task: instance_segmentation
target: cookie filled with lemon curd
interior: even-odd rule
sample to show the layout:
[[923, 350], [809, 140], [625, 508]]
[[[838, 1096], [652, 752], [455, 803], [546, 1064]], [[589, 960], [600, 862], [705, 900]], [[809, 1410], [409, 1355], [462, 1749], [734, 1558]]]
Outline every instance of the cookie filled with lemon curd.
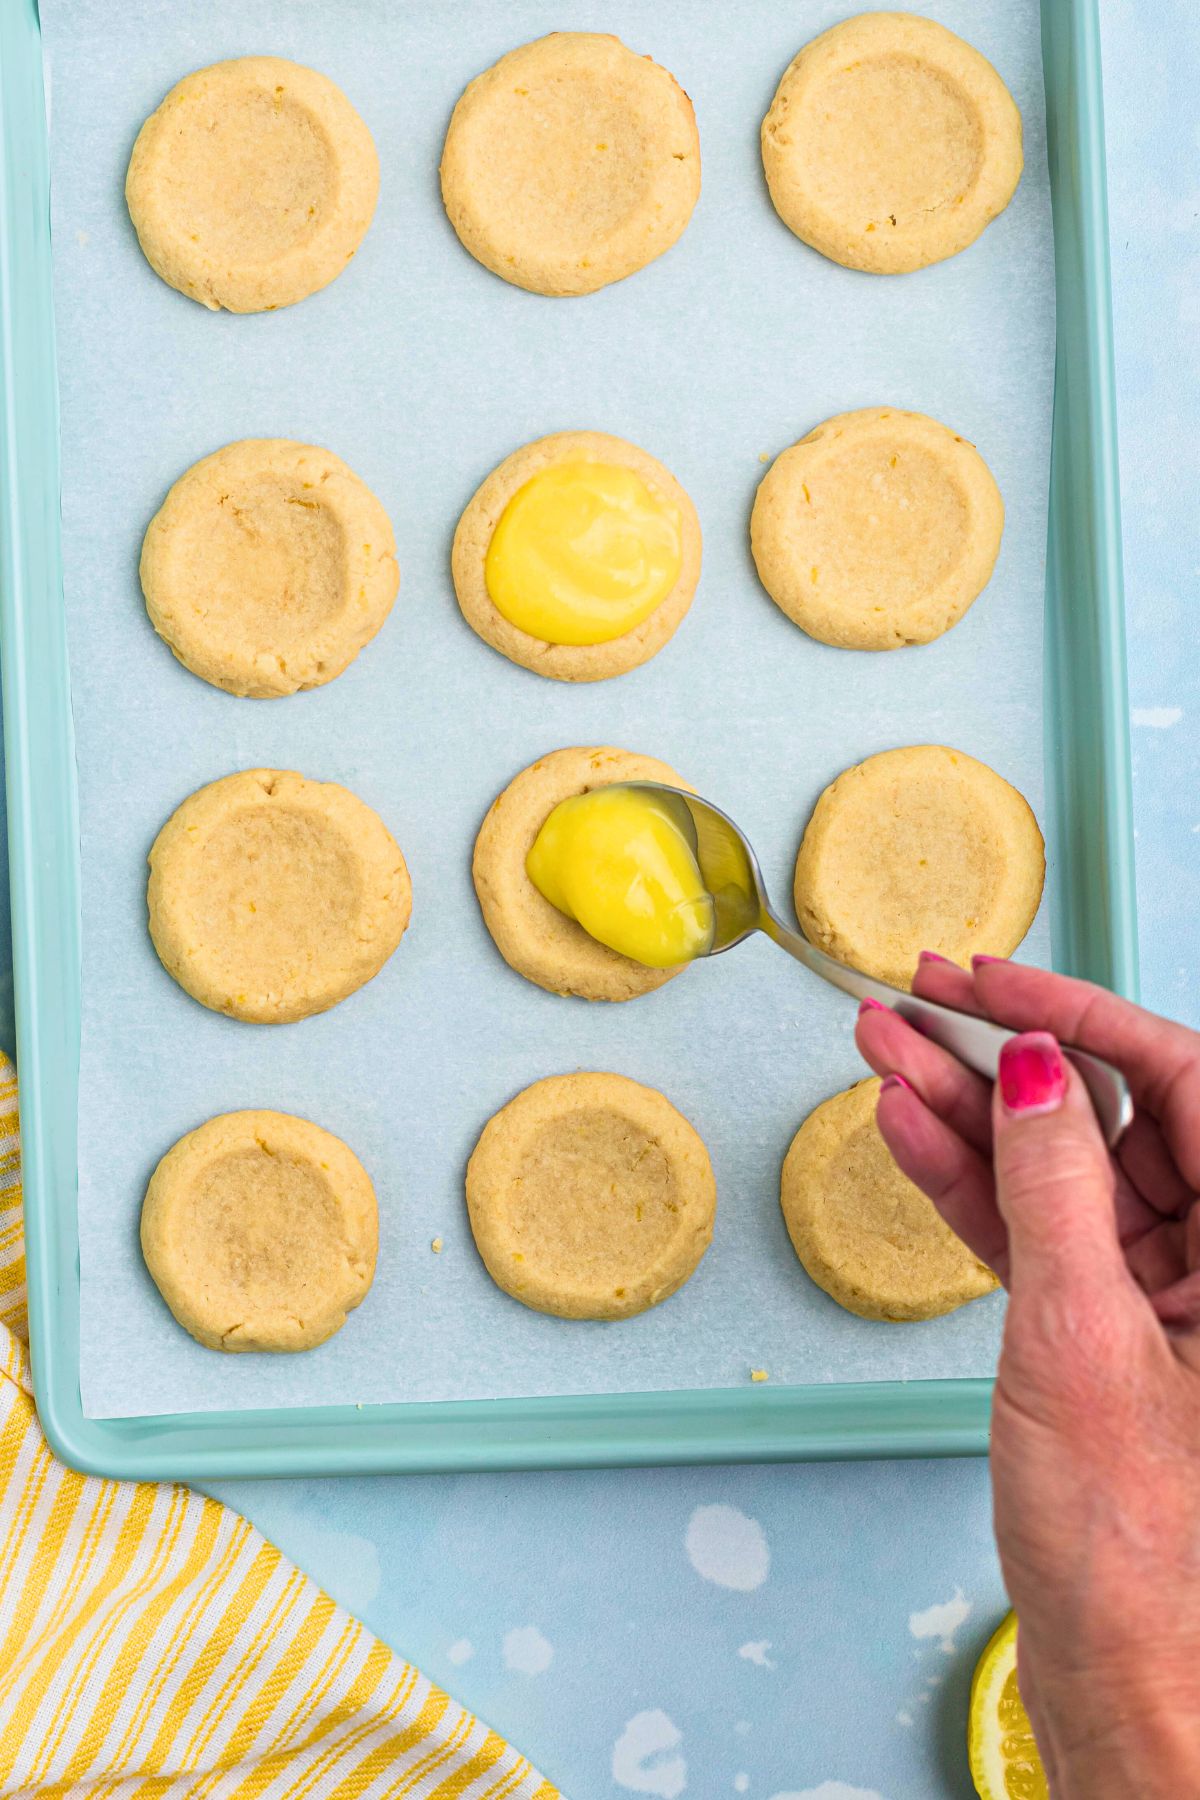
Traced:
[[673, 636], [690, 607], [701, 572], [701, 531], [695, 508], [681, 484], [654, 456], [618, 436], [573, 430], [544, 437], [513, 452], [484, 480], [461, 516], [452, 545], [452, 574], [460, 610], [479, 637], [514, 663], [555, 680], [593, 682], [625, 673], [652, 658]]
[[975, 953], [1007, 957], [1023, 940], [1039, 908], [1045, 877], [1044, 842], [1033, 811], [1019, 791], [989, 766], [958, 750], [939, 745], [915, 745], [879, 753], [844, 771], [821, 793], [804, 833], [795, 868], [794, 899], [797, 916], [806, 938], [840, 962], [907, 992], [922, 948], [964, 965]]
[[670, 249], [687, 225], [700, 192], [699, 140], [691, 101], [671, 73], [608, 33], [555, 32], [510, 51], [468, 84], [451, 116], [439, 168], [446, 215], [465, 248], [485, 267], [516, 286], [547, 296], [580, 296], [626, 278]]
[[609, 747], [571, 747], [551, 753], [517, 775], [489, 809], [475, 844], [473, 879], [485, 923], [503, 957], [516, 972], [550, 992], [593, 1000], [626, 1001], [652, 991], [677, 975], [707, 947], [712, 928], [711, 903], [678, 823], [665, 811], [613, 785], [634, 781], [686, 787], [674, 769], [656, 759]]
[[1021, 116], [1003, 80], [981, 52], [939, 23], [911, 13], [880, 11], [843, 20], [807, 43], [786, 69], [763, 124], [760, 145], [770, 197], [782, 220], [799, 238], [830, 259], [851, 268], [881, 274], [909, 272], [953, 256], [973, 243], [1012, 198], [1023, 168]]
[[373, 218], [379, 187], [379, 163], [371, 133], [345, 94], [325, 74], [279, 57], [248, 56], [215, 63], [184, 76], [145, 121], [134, 144], [126, 180], [126, 201], [145, 259], [167, 284], [209, 309], [244, 313], [275, 310], [296, 303], [335, 280], [355, 254]]

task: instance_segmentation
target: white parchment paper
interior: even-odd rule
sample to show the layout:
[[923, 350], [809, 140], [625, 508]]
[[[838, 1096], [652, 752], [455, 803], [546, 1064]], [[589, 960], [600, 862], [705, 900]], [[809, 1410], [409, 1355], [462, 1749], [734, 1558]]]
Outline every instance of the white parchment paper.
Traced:
[[[61, 379], [66, 573], [83, 830], [84, 990], [80, 1123], [83, 1396], [88, 1414], [732, 1385], [764, 1366], [775, 1383], [986, 1374], [994, 1362], [1001, 1303], [989, 1299], [929, 1325], [886, 1327], [855, 1320], [809, 1283], [791, 1252], [778, 1211], [778, 1169], [791, 1136], [811, 1106], [862, 1073], [851, 1039], [853, 1009], [762, 940], [688, 973], [656, 995], [625, 1006], [590, 1005], [543, 994], [506, 968], [482, 928], [468, 874], [474, 832], [493, 795], [538, 754], [564, 745], [612, 743], [662, 756], [746, 825], [780, 900], [815, 796], [845, 765], [890, 745], [939, 740], [984, 758], [1042, 808], [1041, 636], [1053, 340], [1053, 283], [1037, 0], [939, 0], [937, 15], [992, 57], [1025, 117], [1026, 173], [1010, 209], [966, 255], [912, 276], [880, 279], [841, 270], [798, 243], [772, 213], [761, 176], [757, 131], [781, 72], [803, 41], [847, 12], [846, 0], [769, 6], [744, 0], [507, 0], [506, 5], [314, 0], [42, 0], [52, 88], [53, 221]], [[468, 79], [513, 45], [560, 27], [612, 30], [671, 69], [694, 99], [703, 146], [703, 198], [678, 247], [633, 279], [586, 299], [552, 302], [503, 285], [463, 252], [441, 211], [435, 173], [448, 112]], [[251, 1027], [202, 1010], [159, 967], [145, 930], [145, 855], [162, 821], [194, 787], [234, 770], [266, 764], [344, 782], [378, 810], [400, 840], [415, 882], [414, 924], [379, 979], [329, 1014], [288, 1027]], [[229, 698], [183, 671], [148, 626], [136, 577], [141, 535], [170, 483], [198, 456], [249, 434], [328, 444], [377, 491], [396, 525], [403, 585], [392, 621], [346, 673], [325, 689], [273, 703]], [[321, 68], [345, 88], [376, 136], [384, 175], [379, 211], [360, 254], [330, 289], [274, 316], [212, 315], [165, 287], [142, 259], [122, 201], [127, 156], [140, 122], [182, 74], [213, 59], [272, 52]], [[568, 1324], [530, 1313], [495, 1290], [473, 1250], [462, 1197], [463, 1165], [486, 1118], [529, 1080], [577, 1067], [619, 1070], [666, 1091], [711, 1147], [720, 1197], [715, 1245], [686, 1289], [659, 1310], [619, 1325]], [[660, 455], [693, 495], [705, 532], [704, 578], [690, 618], [664, 653], [624, 679], [580, 688], [543, 681], [488, 651], [459, 618], [447, 569], [452, 528], [479, 480], [516, 445], [571, 426], [618, 432]], [[1004, 545], [993, 583], [962, 624], [932, 647], [883, 655], [841, 653], [810, 642], [759, 589], [748, 550], [747, 517], [764, 461], [832, 413], [871, 403], [926, 410], [980, 444], [1008, 505]], [[140, 1262], [137, 1211], [153, 1163], [181, 1133], [217, 1112], [250, 1105], [305, 1114], [347, 1139], [376, 1179], [381, 1211], [380, 1269], [369, 1297], [335, 1341], [303, 1357], [217, 1356], [197, 1347], [172, 1321]], [[1032, 961], [1049, 956], [1044, 914], [1026, 942]]]

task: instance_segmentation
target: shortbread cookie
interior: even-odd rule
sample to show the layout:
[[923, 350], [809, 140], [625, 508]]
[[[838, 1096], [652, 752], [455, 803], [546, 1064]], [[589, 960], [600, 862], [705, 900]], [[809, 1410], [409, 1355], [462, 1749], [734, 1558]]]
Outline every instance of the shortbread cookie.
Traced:
[[511, 51], [470, 83], [454, 108], [441, 157], [441, 188], [447, 215], [464, 246], [483, 266], [519, 287], [550, 296], [582, 295], [627, 277], [671, 248], [688, 223], [700, 191], [699, 143], [691, 101], [668, 72], [610, 35], [559, 31]]
[[302, 1118], [270, 1111], [242, 1111], [220, 1115], [182, 1137], [159, 1162], [148, 1185], [141, 1216], [141, 1246], [150, 1273], [177, 1321], [206, 1348], [227, 1351], [298, 1351], [318, 1345], [338, 1331], [372, 1285], [377, 1253], [377, 1207], [373, 1185], [359, 1160], [339, 1138]]
[[210, 309], [244, 313], [273, 310], [297, 302], [333, 281], [353, 256], [371, 223], [379, 187], [379, 164], [371, 133], [341, 90], [323, 74], [281, 58], [250, 56], [212, 64], [182, 78], [145, 122], [134, 145], [126, 180], [126, 201], [144, 254], [164, 282]]
[[808, 43], [787, 68], [762, 126], [762, 155], [771, 198], [782, 220], [804, 241], [839, 264], [875, 273], [904, 273], [944, 259], [968, 247], [1009, 202], [1023, 167], [1021, 116], [1007, 88], [991, 64], [973, 47], [931, 19], [908, 13], [873, 11], [837, 24]]
[[989, 580], [1000, 548], [1005, 513], [1000, 493], [981, 455], [966, 439], [922, 414], [873, 407], [832, 417], [778, 457], [759, 485], [751, 520], [751, 546], [761, 581], [781, 609], [811, 637], [838, 647], [879, 650], [929, 642], [956, 624]]
[[200, 460], [176, 481], [146, 532], [141, 558], [141, 581], [151, 622], [181, 663], [203, 679], [238, 696], [273, 697], [324, 684], [338, 676], [384, 624], [398, 591], [399, 573], [391, 524], [378, 500], [346, 464], [326, 449], [287, 440], [238, 441]]
[[617, 749], [573, 747], [550, 753], [520, 773], [493, 803], [477, 836], [473, 862], [473, 879], [485, 923], [503, 957], [521, 976], [552, 992], [593, 1000], [624, 1001], [646, 994], [682, 972], [687, 965], [666, 969], [645, 967], [600, 943], [543, 897], [526, 872], [526, 858], [549, 813], [564, 799], [614, 782], [651, 781], [674, 786], [687, 786], [673, 769], [658, 760]]
[[1031, 808], [1017, 790], [986, 765], [955, 749], [921, 744], [877, 754], [843, 772], [822, 794], [807, 826], [796, 863], [794, 895], [797, 915], [807, 938], [841, 962], [907, 991], [921, 950], [927, 948], [963, 965], [977, 952], [1007, 957], [1020, 943], [1037, 913], [1045, 875], [1044, 842]]
[[712, 1240], [717, 1192], [709, 1156], [697, 1132], [661, 1093], [617, 1074], [588, 1072], [551, 1077], [526, 1088], [489, 1120], [468, 1163], [466, 1190], [471, 1228], [484, 1264], [499, 1288], [532, 1309], [572, 1319], [620, 1319], [647, 1310], [675, 1292], [693, 1273]]
[[411, 912], [411, 885], [402, 852], [378, 816], [355, 795], [335, 783], [310, 781], [298, 773], [259, 769], [229, 775], [192, 793], [164, 825], [151, 849], [148, 897], [150, 936], [165, 968], [193, 998], [209, 1008], [248, 1021], [279, 1024], [331, 1008], [376, 975], [400, 942]]
[[[695, 509], [685, 490], [656, 458], [620, 437], [594, 432], [562, 432], [533, 442], [510, 454], [483, 482], [464, 511], [453, 539], [452, 568], [455, 589], [463, 615], [477, 635], [512, 661], [545, 676], [564, 681], [593, 681], [619, 675], [651, 659], [673, 635], [691, 606], [701, 567], [701, 532]], [[510, 516], [509, 508], [544, 471], [586, 465], [631, 472], [653, 508], [662, 509], [662, 524], [671, 537], [678, 574], [653, 609], [634, 627], [599, 643], [564, 643], [533, 635], [506, 616], [489, 593], [488, 555], [500, 522]], [[572, 542], [566, 534], [546, 544], [544, 574], [546, 581], [586, 582], [593, 546]], [[613, 531], [621, 531], [621, 521], [613, 518]], [[606, 540], [597, 532], [592, 543]]]
[[781, 1206], [795, 1252], [813, 1280], [844, 1308], [867, 1319], [899, 1322], [931, 1319], [992, 1291], [998, 1285], [994, 1275], [951, 1230], [928, 1199], [897, 1167], [874, 1121], [880, 1081], [872, 1077], [830, 1098], [810, 1113], [793, 1140], [782, 1169]]

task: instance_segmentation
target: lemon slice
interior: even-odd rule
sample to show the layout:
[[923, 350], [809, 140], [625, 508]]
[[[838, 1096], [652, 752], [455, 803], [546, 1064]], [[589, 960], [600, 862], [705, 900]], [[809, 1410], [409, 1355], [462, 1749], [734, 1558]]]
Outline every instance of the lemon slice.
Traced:
[[1029, 1720], [1018, 1690], [1016, 1664], [1017, 1618], [1011, 1611], [989, 1641], [976, 1667], [971, 1688], [968, 1730], [968, 1751], [971, 1774], [981, 1800], [1049, 1800], [1048, 1783]]

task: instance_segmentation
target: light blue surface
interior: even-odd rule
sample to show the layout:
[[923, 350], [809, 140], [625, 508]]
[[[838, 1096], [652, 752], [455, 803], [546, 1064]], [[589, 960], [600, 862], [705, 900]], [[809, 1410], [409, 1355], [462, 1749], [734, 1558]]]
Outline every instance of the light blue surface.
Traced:
[[[751, 1391], [748, 1385], [706, 1395], [675, 1390], [669, 1415], [660, 1421], [652, 1393], [461, 1402], [416, 1408], [398, 1436], [390, 1407], [292, 1408], [100, 1422], [79, 1413], [78, 1366], [92, 1385], [110, 1364], [114, 1351], [121, 1369], [134, 1353], [145, 1367], [148, 1344], [155, 1369], [163, 1360], [154, 1329], [137, 1330], [136, 1348], [126, 1336], [138, 1324], [121, 1271], [128, 1274], [130, 1241], [122, 1226], [116, 1264], [95, 1258], [96, 1234], [119, 1217], [93, 1197], [88, 1176], [101, 1167], [120, 1189], [120, 1171], [155, 1121], [148, 1095], [175, 1097], [179, 1080], [165, 1086], [156, 1077], [173, 1039], [163, 1041], [135, 1024], [161, 1005], [148, 994], [138, 1001], [142, 975], [162, 982], [147, 945], [122, 934], [136, 976], [112, 943], [113, 921], [126, 915], [137, 891], [129, 886], [130, 843], [114, 869], [110, 860], [130, 819], [121, 808], [104, 831], [88, 830], [88, 818], [107, 817], [102, 784], [93, 805], [83, 804], [83, 892], [98, 854], [117, 886], [104, 879], [84, 911], [99, 919], [105, 991], [121, 997], [84, 1024], [82, 1092], [93, 1089], [88, 1047], [109, 1058], [109, 1106], [82, 1112], [89, 1157], [82, 1160], [78, 1245], [74, 1209], [70, 1206], [74, 1158], [74, 1066], [78, 1040], [74, 975], [78, 950], [75, 783], [69, 778], [70, 722], [66, 719], [66, 659], [58, 604], [58, 444], [47, 441], [42, 422], [55, 413], [53, 344], [45, 323], [51, 302], [44, 165], [42, 61], [38, 53], [33, 0], [17, 0], [2, 12], [5, 328], [19, 349], [5, 358], [5, 441], [21, 443], [20, 471], [11, 452], [4, 454], [4, 692], [12, 811], [15, 950], [24, 1126], [27, 1248], [35, 1384], [43, 1425], [56, 1450], [76, 1467], [150, 1478], [393, 1470], [598, 1466], [605, 1464], [764, 1461], [786, 1455], [951, 1454], [984, 1447], [979, 1384], [959, 1381], [928, 1386], [912, 1379], [892, 1392], [865, 1383], [788, 1386], [789, 1363], [761, 1344], [772, 1370], [772, 1385]], [[1051, 623], [1045, 658], [1028, 631], [1030, 606], [1040, 612], [1040, 579], [1016, 562], [986, 607], [947, 639], [922, 653], [935, 659], [920, 682], [907, 684], [906, 701], [916, 715], [907, 732], [888, 725], [887, 737], [946, 736], [980, 750], [976, 733], [986, 727], [1003, 750], [987, 752], [1036, 797], [1039, 783], [1032, 779], [1043, 746], [1030, 706], [1023, 713], [1006, 701], [1002, 670], [1019, 671], [1024, 686], [1039, 687], [1043, 665], [1052, 724], [1046, 729], [1052, 778], [1046, 812], [1057, 964], [1129, 991], [1133, 981], [1133, 846], [1123, 620], [1121, 608], [1117, 471], [1096, 0], [1045, 0], [1042, 11], [1049, 165], [1054, 196], [1058, 339], [1045, 606]], [[56, 316], [60, 333], [68, 343], [103, 339], [117, 345], [109, 321], [123, 317], [142, 354], [127, 360], [75, 361], [62, 388], [64, 536], [70, 545], [68, 590], [83, 648], [75, 658], [75, 725], [78, 734], [80, 779], [107, 779], [123, 792], [139, 795], [159, 764], [161, 744], [183, 729], [194, 750], [210, 742], [207, 734], [187, 730], [186, 707], [165, 704], [156, 682], [173, 667], [160, 656], [158, 678], [142, 680], [137, 652], [140, 614], [105, 585], [123, 565], [124, 549], [103, 551], [115, 519], [121, 547], [144, 515], [127, 518], [131, 495], [137, 495], [137, 456], [176, 415], [193, 423], [203, 392], [194, 387], [181, 414], [159, 398], [203, 360], [186, 334], [197, 324], [197, 310], [151, 283], [144, 298], [171, 311], [184, 336], [157, 342], [157, 365], [146, 347], [158, 335], [118, 287], [110, 290], [105, 261], [67, 276], [70, 249], [57, 259]], [[913, 295], [927, 292], [927, 280], [975, 283], [974, 333], [964, 330], [957, 306], [939, 305], [935, 344], [924, 355], [931, 380], [948, 374], [1000, 383], [991, 402], [1015, 426], [1017, 463], [1035, 498], [1012, 487], [1018, 519], [1040, 510], [1045, 470], [1033, 447], [1043, 440], [1043, 408], [1001, 353], [1005, 341], [1022, 345], [1036, 364], [1040, 338], [1016, 301], [1023, 291], [1026, 306], [1039, 286], [1046, 301], [1044, 258], [1031, 238], [1017, 230], [1031, 203], [1037, 207], [1040, 117], [1034, 6], [996, 10], [996, 0], [959, 18], [962, 27], [994, 30], [983, 38], [1015, 80], [1026, 127], [1027, 173], [1014, 204], [970, 256], [913, 277]], [[141, 70], [144, 45], [178, 68], [180, 49], [155, 1], [121, 15], [125, 38], [116, 33], [111, 11], [79, 0], [70, 8], [72, 54], [78, 80], [49, 43], [44, 95], [65, 85], [88, 104], [56, 108], [53, 203], [58, 242], [92, 256], [106, 242], [119, 262], [137, 257], [118, 192], [124, 145], [114, 144], [114, 122], [129, 112], [128, 69]], [[725, 39], [728, 21], [695, 39], [701, 63], [725, 92], [744, 45], [739, 38]], [[982, 1305], [969, 1321], [944, 1321], [935, 1334], [909, 1327], [889, 1353], [888, 1372], [905, 1372], [904, 1360], [924, 1343], [946, 1343], [987, 1318]], [[745, 1320], [763, 1334], [790, 1312], [760, 1279], [753, 1282], [734, 1323], [740, 1344]], [[943, 663], [946, 654], [965, 655], [982, 624], [1008, 638], [992, 657], [968, 658], [969, 668]], [[900, 308], [890, 322], [900, 333], [901, 364], [914, 352], [916, 322], [899, 303], [909, 294], [908, 283], [887, 292]], [[843, 349], [895, 362], [877, 326], [847, 336]], [[1010, 248], [1013, 279], [1004, 281], [1005, 305], [997, 309], [998, 276], [988, 270], [1007, 233], [1018, 231]], [[310, 53], [320, 47], [292, 43], [296, 14], [263, 15], [280, 37], [279, 47]], [[824, 311], [784, 336], [816, 353]], [[748, 1021], [765, 1014], [750, 985], [734, 972], [742, 995], [742, 1034]], [[219, 0], [211, 0], [203, 15], [210, 53], [221, 44]], [[815, 259], [814, 274], [823, 283], [849, 281], [862, 299], [858, 278]], [[140, 1104], [139, 1131], [113, 1134], [111, 1121], [131, 1104]], [[753, 1109], [743, 1109], [731, 1138], [744, 1146], [757, 1138]], [[544, 9], [552, 0], [531, 0], [521, 31], [552, 22]], [[100, 1329], [88, 1335], [89, 1295], [98, 1289], [106, 1301]], [[387, 340], [391, 313], [367, 332], [366, 360]], [[744, 217], [756, 214], [778, 239], [778, 227], [758, 190]], [[227, 1059], [210, 1043], [199, 1060], [215, 1082]], [[367, 1398], [372, 1391], [358, 1364], [346, 1371], [348, 1391]], [[452, 895], [462, 898], [461, 871], [445, 870], [447, 907]], [[401, 294], [411, 266], [394, 267], [385, 288]], [[122, 729], [113, 736], [111, 694], [123, 693]], [[426, 151], [437, 144], [441, 118], [425, 116]], [[404, 1055], [404, 1031], [398, 1045], [383, 1045], [381, 1067]], [[275, 1096], [277, 1102], [313, 1110], [294, 1089]], [[804, 356], [797, 377], [807, 389], [818, 366]], [[433, 630], [452, 619], [446, 609], [419, 617]], [[985, 702], [972, 694], [981, 666], [990, 678]], [[856, 715], [860, 699], [834, 709], [834, 724]], [[438, 1259], [438, 1281], [458, 1270], [454, 1256]], [[828, 1332], [830, 1346], [851, 1329], [862, 1330], [852, 1319]], [[231, 375], [239, 395], [259, 363]], [[327, 45], [334, 59], [351, 47], [336, 32]], [[620, 0], [609, 0], [612, 27], [626, 24]], [[869, 681], [881, 671], [855, 664], [854, 682]], [[444, 52], [445, 35], [426, 36], [425, 51]], [[290, 330], [296, 321], [290, 308], [271, 330]], [[112, 464], [109, 444], [118, 438], [128, 453]], [[359, 391], [354, 382], [334, 384], [341, 399]], [[373, 1084], [357, 1084], [379, 1116]], [[675, 309], [686, 313], [693, 291], [688, 283]], [[393, 24], [392, 14], [372, 13], [375, 29]], [[84, 968], [84, 998], [99, 991]], [[951, 714], [946, 695], [952, 695], [968, 726]], [[195, 1045], [172, 1065], [191, 1068]], [[1026, 947], [1035, 955], [1046, 954], [1033, 932]], [[146, 1289], [144, 1270], [134, 1261], [135, 1286]], [[471, 44], [470, 68], [482, 60], [480, 43]], [[821, 0], [827, 23], [839, 0]], [[393, 776], [405, 758], [384, 757]], [[206, 703], [229, 707], [227, 697], [210, 694]], [[195, 683], [186, 686], [190, 704], [201, 700]], [[430, 1340], [444, 1360], [446, 1336]], [[761, 292], [752, 283], [748, 299], [761, 306]], [[701, 1065], [706, 1083], [713, 1079], [711, 1059]], [[718, 573], [717, 587], [729, 598], [730, 586]], [[785, 989], [768, 984], [773, 1005]], [[291, 763], [300, 759], [276, 754], [265, 760]], [[405, 1363], [386, 1363], [387, 1380]], [[490, 284], [495, 304], [507, 291]], [[795, 40], [780, 40], [780, 60]], [[886, 716], [871, 708], [875, 730]], [[104, 705], [92, 704], [98, 681]], [[81, 1260], [85, 1278], [77, 1310]], [[956, 353], [947, 359], [944, 344], [952, 342]], [[405, 43], [392, 44], [403, 62]], [[330, 1350], [339, 1359], [343, 1337]], [[506, 352], [517, 342], [510, 332]]]
[[[629, 1792], [703, 1800], [744, 1791], [753, 1799], [934, 1800], [971, 1794], [959, 1741], [972, 1657], [1003, 1601], [989, 1530], [986, 1470], [980, 1463], [951, 1463], [224, 1485], [219, 1490], [394, 1644], [516, 1740], [574, 1800], [616, 1800]], [[1103, 0], [1136, 793], [1143, 986], [1146, 1001], [1200, 1024], [1194, 952], [1200, 883], [1200, 793], [1194, 720], [1200, 698], [1195, 626], [1200, 429], [1195, 343], [1200, 317], [1200, 201], [1194, 95], [1200, 72], [1200, 20], [1190, 0]], [[696, 1508], [730, 1505], [759, 1523], [771, 1563], [760, 1587], [724, 1589], [694, 1571], [684, 1538]], [[622, 1763], [625, 1786], [612, 1778], [614, 1748], [636, 1714], [662, 1712], [682, 1738], [636, 1777], [634, 1756]], [[961, 1591], [972, 1608], [946, 1656], [937, 1637], [913, 1637], [909, 1618]], [[532, 1626], [554, 1653], [538, 1675], [505, 1666], [505, 1635]], [[758, 1538], [750, 1536], [733, 1568], [745, 1580], [763, 1573]], [[507, 1658], [530, 1666], [546, 1657], [539, 1638], [511, 1640]], [[773, 1669], [739, 1656], [740, 1647], [766, 1642]], [[456, 1665], [450, 1650], [467, 1639], [475, 1654]], [[724, 1518], [730, 1554], [737, 1545], [736, 1520]]]

